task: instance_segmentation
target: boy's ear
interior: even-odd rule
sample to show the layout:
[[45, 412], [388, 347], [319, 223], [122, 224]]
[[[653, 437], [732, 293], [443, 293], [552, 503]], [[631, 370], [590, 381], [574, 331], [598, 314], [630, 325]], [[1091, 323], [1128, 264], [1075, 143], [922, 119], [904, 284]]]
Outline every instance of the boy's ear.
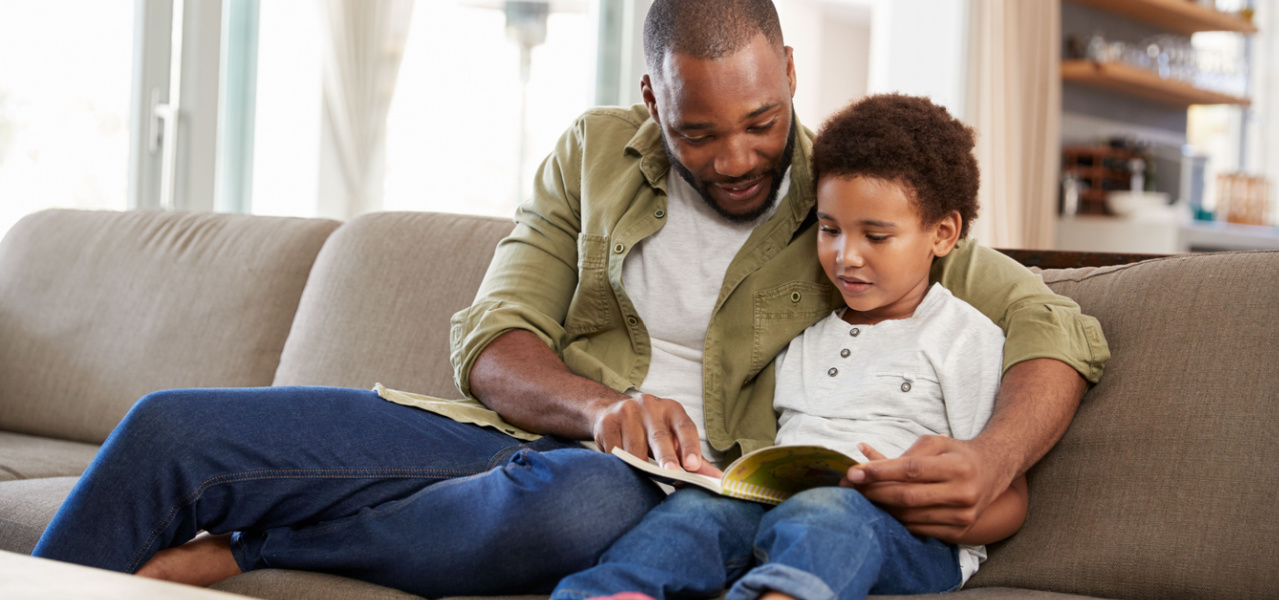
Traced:
[[962, 228], [962, 218], [958, 211], [953, 211], [941, 219], [933, 228], [933, 238], [932, 251], [934, 256], [939, 258], [947, 255], [952, 250], [959, 240], [959, 236]]

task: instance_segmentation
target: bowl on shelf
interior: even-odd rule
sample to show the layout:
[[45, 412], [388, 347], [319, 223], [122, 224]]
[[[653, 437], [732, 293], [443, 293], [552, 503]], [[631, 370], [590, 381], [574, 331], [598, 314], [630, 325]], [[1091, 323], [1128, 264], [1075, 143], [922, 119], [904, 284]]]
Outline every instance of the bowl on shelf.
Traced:
[[1165, 192], [1148, 192], [1112, 191], [1107, 194], [1106, 199], [1107, 208], [1116, 216], [1127, 217], [1145, 213], [1163, 213], [1169, 211], [1169, 195]]

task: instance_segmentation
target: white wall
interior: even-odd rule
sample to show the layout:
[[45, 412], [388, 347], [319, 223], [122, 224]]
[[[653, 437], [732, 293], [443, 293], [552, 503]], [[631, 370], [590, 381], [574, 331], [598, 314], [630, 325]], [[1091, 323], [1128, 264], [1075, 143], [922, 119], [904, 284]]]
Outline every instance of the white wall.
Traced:
[[815, 131], [828, 116], [854, 99], [866, 95], [869, 64], [871, 9], [868, 2], [848, 0], [780, 0], [776, 3], [786, 44], [794, 49], [797, 83], [795, 105], [799, 120]]
[[969, 0], [874, 0], [872, 11], [869, 86], [869, 93], [897, 92], [925, 96], [946, 107], [953, 115], [965, 115]]

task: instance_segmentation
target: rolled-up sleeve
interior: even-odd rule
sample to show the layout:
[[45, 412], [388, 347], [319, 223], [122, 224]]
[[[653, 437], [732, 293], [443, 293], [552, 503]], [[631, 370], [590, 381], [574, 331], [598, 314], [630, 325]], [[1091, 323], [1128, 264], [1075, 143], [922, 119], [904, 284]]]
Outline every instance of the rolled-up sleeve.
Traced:
[[998, 251], [965, 240], [948, 256], [934, 265], [932, 279], [940, 282], [956, 296], [974, 306], [999, 326], [1006, 335], [1003, 359], [1003, 371], [1023, 361], [1039, 358], [1058, 360], [1072, 367], [1091, 383], [1099, 382], [1110, 353], [1098, 320], [1082, 313], [1080, 307], [1070, 298], [1053, 293], [1039, 276]]
[[487, 345], [504, 332], [520, 328], [534, 333], [558, 354], [562, 352], [567, 337], [562, 323], [577, 283], [577, 241], [581, 225], [580, 194], [581, 170], [581, 119], [562, 135], [555, 149], [538, 169], [531, 198], [518, 208], [513, 232], [500, 242], [473, 304], [451, 317], [450, 351], [456, 386], [467, 396], [471, 396], [469, 376], [475, 361]]

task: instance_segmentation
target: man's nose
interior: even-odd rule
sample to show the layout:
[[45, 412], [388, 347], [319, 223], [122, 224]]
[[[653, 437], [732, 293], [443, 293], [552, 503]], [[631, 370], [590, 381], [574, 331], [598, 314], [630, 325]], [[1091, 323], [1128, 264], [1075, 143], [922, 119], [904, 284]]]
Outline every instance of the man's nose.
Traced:
[[749, 140], [745, 136], [735, 135], [727, 138], [715, 160], [715, 169], [718, 175], [731, 178], [741, 177], [751, 174], [758, 165], [758, 156]]

